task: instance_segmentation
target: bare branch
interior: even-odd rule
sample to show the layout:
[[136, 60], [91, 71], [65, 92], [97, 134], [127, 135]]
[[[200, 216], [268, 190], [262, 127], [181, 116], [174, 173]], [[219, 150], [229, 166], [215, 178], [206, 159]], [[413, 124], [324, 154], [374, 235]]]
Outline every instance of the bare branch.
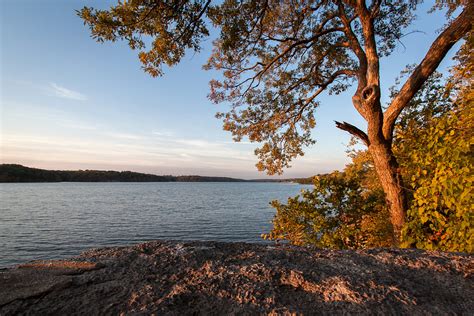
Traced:
[[342, 122], [335, 121], [336, 125], [336, 127], [349, 133], [354, 136], [363, 141], [366, 146], [368, 147], [370, 143], [367, 134], [358, 128], [353, 125], [346, 122]]

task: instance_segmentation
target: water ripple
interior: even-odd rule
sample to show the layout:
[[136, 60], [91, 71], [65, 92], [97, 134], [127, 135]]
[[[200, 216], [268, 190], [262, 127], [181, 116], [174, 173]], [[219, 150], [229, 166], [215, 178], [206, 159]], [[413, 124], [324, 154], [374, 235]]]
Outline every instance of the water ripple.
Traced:
[[284, 200], [299, 193], [306, 186], [272, 183], [45, 183], [41, 184], [0, 184], [0, 267], [34, 259], [59, 258], [78, 254], [82, 251], [92, 247], [122, 245], [156, 239], [263, 242], [259, 236], [270, 229], [274, 210], [269, 206], [269, 202], [275, 199]]

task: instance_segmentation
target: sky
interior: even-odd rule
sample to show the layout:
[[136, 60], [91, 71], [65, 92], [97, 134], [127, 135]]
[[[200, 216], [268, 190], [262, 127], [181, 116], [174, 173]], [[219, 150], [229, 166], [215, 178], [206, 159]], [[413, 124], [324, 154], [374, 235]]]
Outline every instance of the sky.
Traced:
[[[224, 176], [243, 178], [267, 178], [265, 174], [256, 170], [257, 157], [252, 153], [257, 146], [245, 140], [239, 143], [232, 142], [231, 134], [222, 130], [221, 122], [214, 117], [215, 113], [226, 109], [226, 105], [215, 105], [207, 99], [209, 80], [218, 76], [215, 72], [201, 70], [212, 49], [212, 38], [205, 40], [201, 54], [188, 53], [178, 66], [168, 69], [163, 77], [153, 78], [143, 72], [136, 51], [132, 51], [124, 42], [99, 44], [90, 38], [89, 31], [74, 11], [86, 6], [104, 9], [117, 1], [59, 0], [0, 0], [0, 163], [20, 163], [30, 167], [53, 169], [70, 169], [128, 170], [158, 174]], [[333, 121], [347, 121], [365, 130], [365, 123], [352, 106], [350, 91], [338, 96], [323, 95], [320, 99], [321, 106], [316, 110], [317, 125], [313, 132], [316, 144], [305, 150], [305, 156], [295, 160], [281, 177], [305, 177], [342, 168], [349, 162], [346, 152], [350, 138], [348, 134], [336, 128]], [[446, 20], [441, 12], [426, 14], [433, 2], [428, 1], [417, 10], [418, 19], [406, 32], [416, 30], [402, 39], [404, 46], [400, 45], [391, 56], [381, 60], [381, 71], [383, 100], [387, 101], [388, 89], [405, 65], [420, 62]], [[438, 69], [444, 73], [452, 63], [453, 49]]]

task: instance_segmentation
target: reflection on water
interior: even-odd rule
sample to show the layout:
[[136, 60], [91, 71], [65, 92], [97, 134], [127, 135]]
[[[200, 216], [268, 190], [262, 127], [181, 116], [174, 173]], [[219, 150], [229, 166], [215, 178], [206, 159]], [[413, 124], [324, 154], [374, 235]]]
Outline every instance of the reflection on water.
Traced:
[[59, 258], [78, 254], [88, 248], [128, 244], [157, 239], [234, 241], [261, 242], [260, 233], [269, 231], [274, 211], [268, 204], [273, 199], [284, 200], [299, 193], [306, 186], [289, 184], [269, 183], [31, 183], [27, 184], [0, 184], [0, 266], [10, 265], [34, 259]]

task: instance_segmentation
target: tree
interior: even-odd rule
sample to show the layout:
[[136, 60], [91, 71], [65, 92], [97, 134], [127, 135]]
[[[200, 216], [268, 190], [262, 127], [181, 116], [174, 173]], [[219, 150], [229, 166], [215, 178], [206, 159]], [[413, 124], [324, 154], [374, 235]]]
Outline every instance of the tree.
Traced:
[[[229, 0], [213, 5], [210, 0], [130, 0], [116, 5], [107, 10], [97, 10], [85, 7], [78, 14], [90, 28], [93, 37], [99, 41], [125, 39], [132, 49], [141, 49], [139, 56], [145, 70], [154, 76], [163, 74], [162, 64], [174, 65], [180, 61], [188, 48], [199, 52], [201, 40], [209, 34], [206, 18], [221, 31], [214, 43], [214, 51], [205, 67], [223, 71], [223, 79], [211, 81], [210, 99], [216, 102], [231, 102], [232, 110], [217, 115], [224, 120], [224, 129], [232, 132], [236, 141], [246, 136], [253, 142], [264, 143], [256, 152], [259, 159], [258, 168], [271, 174], [280, 173], [295, 157], [303, 155], [303, 148], [314, 143], [310, 131], [315, 126], [314, 109], [318, 105], [317, 98], [322, 92], [339, 93], [356, 83], [358, 88], [352, 98], [353, 105], [367, 122], [367, 132], [345, 122], [336, 122], [336, 126], [361, 140], [368, 148], [385, 194], [394, 231], [397, 239], [404, 224], [407, 207], [406, 195], [398, 164], [392, 150], [393, 131], [396, 119], [455, 43], [471, 30], [474, 17], [474, 5], [472, 1], [449, 3], [450, 12], [461, 5], [463, 10], [456, 18], [451, 20], [430, 47], [424, 58], [415, 68], [386, 110], [382, 110], [379, 63], [380, 58], [390, 54], [403, 34], [403, 30], [413, 19], [418, 0], [372, 0], [368, 6], [366, 1], [356, 0], [285, 1], [243, 0]], [[153, 37], [153, 42], [147, 52], [144, 37]]]
[[[458, 55], [457, 59], [463, 62], [454, 67], [454, 73], [446, 82], [440, 73], [433, 73], [398, 118], [394, 133], [394, 153], [400, 164], [402, 177], [409, 187], [409, 205], [407, 221], [402, 232], [402, 247], [414, 247], [435, 250], [472, 252], [474, 248], [474, 226], [472, 184], [474, 180], [472, 176], [474, 133], [474, 108], [472, 82], [463, 79], [465, 74], [472, 69], [472, 60]], [[313, 245], [326, 248], [364, 248], [392, 246], [391, 226], [387, 219], [387, 214], [380, 183], [376, 177], [372, 159], [367, 150], [361, 151], [351, 150], [352, 161], [343, 171], [315, 177], [313, 189], [304, 191], [297, 197], [289, 198], [286, 204], [273, 200], [272, 205], [276, 210], [272, 231], [262, 236], [267, 239], [283, 239], [297, 245]], [[401, 73], [408, 75], [414, 67], [409, 67]], [[399, 91], [393, 86], [391, 95], [396, 96]], [[459, 52], [473, 51], [465, 48], [466, 42]]]

